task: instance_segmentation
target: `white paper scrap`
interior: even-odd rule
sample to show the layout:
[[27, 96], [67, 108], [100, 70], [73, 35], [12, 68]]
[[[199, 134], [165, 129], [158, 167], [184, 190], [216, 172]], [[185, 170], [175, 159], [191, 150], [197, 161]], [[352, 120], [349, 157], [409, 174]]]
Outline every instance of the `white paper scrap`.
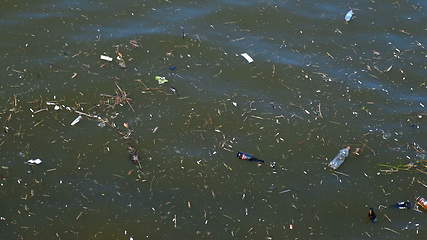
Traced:
[[103, 60], [105, 60], [110, 62], [114, 59], [113, 58], [108, 56], [102, 55], [100, 55], [100, 59]]
[[251, 56], [250, 57], [247, 53], [244, 53], [240, 54], [240, 55], [245, 58], [248, 62], [248, 63], [252, 63], [254, 61]]
[[43, 162], [42, 161], [41, 159], [31, 159], [27, 161], [27, 163], [32, 164], [36, 164], [37, 165]]
[[82, 116], [78, 116], [77, 118], [73, 120], [73, 122], [69, 125], [73, 126], [79, 122], [82, 118]]

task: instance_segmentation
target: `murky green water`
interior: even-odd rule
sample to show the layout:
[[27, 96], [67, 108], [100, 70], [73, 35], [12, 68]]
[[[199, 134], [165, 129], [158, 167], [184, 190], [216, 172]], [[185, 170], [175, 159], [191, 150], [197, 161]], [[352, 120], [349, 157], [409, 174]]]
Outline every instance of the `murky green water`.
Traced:
[[[0, 135], [0, 239], [317, 239], [427, 239], [427, 213], [391, 208], [390, 204], [427, 195], [425, 122], [427, 101], [426, 62], [426, 2], [420, 0], [394, 1], [245, 1], [233, 0], [211, 1], [3, 1], [0, 8], [0, 68], [0, 119], [2, 131]], [[352, 146], [352, 152], [337, 173], [327, 169], [328, 162], [345, 146]], [[248, 152], [268, 162], [262, 166], [235, 158], [238, 151]], [[396, 165], [412, 164], [417, 167], [395, 172], [381, 164]], [[138, 150], [140, 164], [134, 164], [129, 158], [129, 147]], [[369, 206], [375, 209], [379, 221], [372, 225], [367, 216]], [[348, 24], [343, 17], [351, 8], [355, 13]], [[249, 64], [240, 54], [246, 52], [255, 60]], [[159, 85], [154, 76], [165, 77], [169, 82]], [[25, 161], [40, 158], [40, 165], [28, 165]], [[80, 113], [83, 119], [73, 126], [69, 125]], [[111, 62], [100, 59], [100, 55], [113, 57]], [[120, 67], [118, 57], [123, 59], [126, 68]]]

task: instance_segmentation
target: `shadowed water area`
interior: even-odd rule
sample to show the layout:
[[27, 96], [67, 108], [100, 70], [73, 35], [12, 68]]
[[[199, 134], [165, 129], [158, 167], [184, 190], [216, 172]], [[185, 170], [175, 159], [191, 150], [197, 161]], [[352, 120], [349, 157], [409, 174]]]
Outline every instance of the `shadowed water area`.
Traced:
[[[427, 87], [426, 72], [427, 2], [422, 0], [316, 1], [165, 0], [161, 1], [69, 1], [61, 0], [17, 1], [1, 0], [0, 11], [0, 152], [0, 239], [312, 239], [316, 240], [361, 239], [427, 239], [427, 213], [416, 209], [400, 210], [390, 206], [406, 199], [414, 205], [417, 196], [427, 197], [426, 123]], [[327, 166], [338, 151], [347, 146], [351, 147], [349, 156], [336, 172]], [[263, 165], [236, 158], [238, 151], [246, 152], [266, 161]], [[372, 223], [367, 216], [371, 206], [377, 214], [377, 223]], [[355, 13], [348, 23], [343, 17], [351, 9]], [[245, 52], [255, 60], [250, 64], [242, 56]], [[41, 159], [41, 164], [27, 164], [30, 159]], [[101, 55], [112, 57], [112, 61], [99, 59]], [[80, 115], [80, 122], [70, 125]]]

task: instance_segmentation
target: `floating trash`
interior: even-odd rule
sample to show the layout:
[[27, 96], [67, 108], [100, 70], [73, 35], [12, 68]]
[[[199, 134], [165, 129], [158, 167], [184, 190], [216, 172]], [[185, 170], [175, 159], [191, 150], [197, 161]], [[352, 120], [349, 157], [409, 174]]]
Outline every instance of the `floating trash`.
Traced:
[[116, 57], [116, 58], [118, 62], [118, 65], [122, 68], [126, 68], [127, 67], [125, 62], [123, 58], [119, 56]]
[[246, 160], [251, 161], [264, 163], [266, 161], [259, 159], [258, 159], [252, 155], [247, 153], [242, 152], [238, 152], [237, 154], [237, 158], [241, 159], [242, 160]]
[[177, 94], [177, 89], [174, 87], [170, 87], [170, 89], [173, 94]]
[[103, 60], [111, 62], [113, 59], [113, 58], [108, 56], [102, 55], [100, 55], [100, 59]]
[[378, 222], [377, 221], [377, 219], [376, 214], [373, 209], [374, 208], [370, 208], [368, 214], [368, 216], [372, 223]]
[[345, 148], [340, 150], [339, 152], [334, 158], [328, 165], [330, 167], [335, 170], [339, 168], [342, 164], [349, 153], [350, 148], [349, 146]]
[[243, 54], [239, 54], [249, 62], [247, 63], [252, 63], [254, 61], [251, 56], [250, 56], [246, 53], [241, 53]]
[[42, 163], [42, 160], [40, 159], [31, 159], [26, 162], [29, 164], [31, 164], [38, 165]]
[[72, 121], [70, 125], [73, 126], [79, 122], [82, 118], [82, 116], [78, 116], [77, 118]]
[[417, 201], [417, 205], [423, 209], [423, 210], [427, 210], [427, 199], [424, 198], [420, 196], [415, 200]]
[[158, 81], [158, 82], [160, 85], [168, 82], [168, 80], [164, 77], [159, 76], [155, 76], [155, 80]]
[[399, 209], [411, 209], [412, 205], [410, 201], [409, 200], [405, 201], [398, 202], [393, 206]]
[[347, 12], [345, 16], [345, 21], [348, 22], [352, 19], [353, 15], [354, 14], [352, 10], [351, 10]]

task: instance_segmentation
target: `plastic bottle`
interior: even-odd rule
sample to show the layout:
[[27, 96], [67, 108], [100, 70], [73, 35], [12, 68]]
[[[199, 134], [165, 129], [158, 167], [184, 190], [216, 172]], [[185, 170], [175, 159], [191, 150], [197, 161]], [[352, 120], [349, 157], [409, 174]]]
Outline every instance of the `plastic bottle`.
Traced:
[[415, 200], [417, 201], [417, 205], [421, 207], [423, 210], [427, 210], [427, 199], [424, 198], [420, 196]]
[[328, 165], [330, 167], [335, 170], [339, 168], [344, 161], [346, 157], [347, 157], [349, 153], [350, 148], [349, 146], [345, 148], [340, 150], [338, 154], [335, 157]]
[[242, 152], [238, 152], [237, 154], [237, 158], [242, 159], [240, 160], [245, 160], [257, 162], [264, 163], [264, 160], [258, 159], [252, 155], [247, 153]]
[[410, 201], [408, 200], [406, 201], [397, 202], [394, 206], [393, 204], [393, 206], [399, 209], [411, 209], [412, 205]]
[[374, 208], [370, 208], [368, 214], [368, 216], [372, 223], [373, 223], [377, 222], [377, 218], [376, 214], [373, 209]]
[[250, 154], [242, 152], [238, 152], [237, 155], [238, 158], [244, 160], [250, 160], [254, 158], [255, 157]]

